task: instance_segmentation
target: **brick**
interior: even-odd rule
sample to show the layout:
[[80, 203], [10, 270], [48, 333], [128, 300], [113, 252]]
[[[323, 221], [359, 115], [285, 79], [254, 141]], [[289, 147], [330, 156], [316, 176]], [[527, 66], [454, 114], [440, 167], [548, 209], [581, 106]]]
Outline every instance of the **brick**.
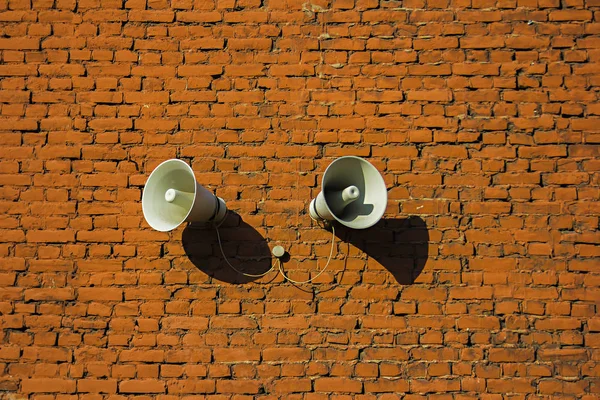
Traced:
[[457, 12], [457, 17], [459, 21], [472, 22], [492, 22], [501, 20], [501, 13], [498, 11], [479, 11], [474, 10], [472, 11], [471, 10], [467, 11]]
[[81, 176], [81, 183], [83, 186], [104, 187], [123, 187], [127, 186], [128, 180], [128, 176], [124, 174], [106, 173], [99, 173], [95, 174], [89, 174]]
[[123, 290], [118, 288], [111, 288], [109, 287], [105, 288], [96, 287], [92, 288], [79, 288], [77, 291], [77, 299], [80, 301], [122, 301], [123, 297]]
[[549, 318], [545, 319], [536, 321], [536, 329], [549, 330], [571, 330], [580, 329], [581, 325], [581, 321], [577, 319], [573, 318]]
[[380, 102], [399, 101], [403, 100], [403, 92], [397, 91], [386, 90], [384, 91], [366, 91], [357, 93], [359, 100], [365, 102]]
[[409, 392], [409, 382], [405, 380], [396, 380], [378, 379], [371, 382], [364, 382], [364, 388], [365, 392], [372, 393], [396, 393]]
[[72, 288], [38, 288], [36, 289], [27, 289], [24, 293], [26, 301], [40, 301], [44, 300], [51, 301], [60, 301], [73, 300], [75, 296]]
[[233, 348], [223, 349], [219, 349], [217, 348], [213, 350], [213, 357], [216, 362], [231, 362], [254, 361], [260, 361], [261, 355], [261, 351], [258, 349]]
[[597, 266], [596, 261], [592, 259], [590, 260], [570, 260], [569, 264], [568, 265], [568, 269], [571, 271], [586, 271], [593, 272]]
[[329, 377], [331, 378], [317, 378], [314, 382], [314, 390], [317, 392], [324, 392], [331, 393], [329, 392], [340, 393], [360, 393], [363, 389], [363, 385], [360, 381], [347, 378]]
[[185, 317], [174, 316], [163, 318], [162, 323], [162, 327], [166, 330], [176, 330], [180, 329], [187, 330], [202, 330], [208, 328], [208, 319], [204, 317]]
[[459, 329], [475, 329], [492, 330], [496, 330], [500, 328], [500, 323], [499, 319], [495, 317], [476, 316], [469, 316], [467, 317], [462, 317], [457, 320], [457, 325]]
[[119, 360], [125, 362], [133, 362], [131, 361], [140, 362], [162, 362], [164, 359], [164, 350], [149, 350], [135, 349], [133, 350], [124, 350], [120, 353]]
[[399, 22], [403, 22], [407, 20], [407, 15], [408, 15], [405, 11], [387, 10], [370, 10], [362, 12], [362, 20], [366, 22], [381, 22], [385, 21], [392, 22], [390, 21]]
[[74, 380], [57, 378], [34, 378], [32, 379], [24, 379], [21, 383], [21, 391], [26, 394], [33, 393], [74, 393], [76, 390], [76, 381]]
[[592, 16], [592, 12], [587, 10], [555, 10], [549, 13], [549, 21], [587, 21], [591, 20]]
[[273, 385], [274, 391], [276, 393], [295, 393], [310, 392], [312, 389], [312, 384], [310, 379], [288, 378], [283, 378], [275, 381]]
[[376, 38], [369, 38], [366, 43], [366, 49], [377, 50], [405, 49], [410, 49], [412, 40], [408, 39], [399, 39], [387, 40]]
[[436, 76], [443, 75], [450, 75], [452, 72], [451, 66], [448, 64], [441, 64], [439, 65], [412, 65], [408, 67], [408, 71], [409, 75], [425, 76], [428, 75]]
[[255, 320], [249, 317], [243, 316], [216, 316], [211, 319], [211, 328], [222, 329], [244, 329], [242, 328], [251, 329], [256, 328], [257, 324]]
[[38, 67], [35, 65], [10, 65], [4, 64], [6, 65], [0, 65], [0, 76], [28, 76], [33, 75], [33, 76], [37, 75], [37, 71]]
[[170, 363], [176, 363], [178, 364], [190, 362], [193, 363], [205, 363], [210, 362], [211, 358], [211, 353], [209, 349], [200, 349], [172, 350], [166, 352], [165, 357], [165, 362]]
[[361, 327], [368, 329], [402, 329], [406, 328], [406, 322], [403, 317], [389, 316], [364, 316], [361, 321]]
[[131, 119], [127, 118], [98, 118], [89, 122], [89, 127], [94, 130], [102, 131], [111, 130], [130, 129], [133, 125]]
[[137, 67], [133, 67], [131, 70], [131, 74], [135, 76], [135, 75], [155, 77], [161, 77], [165, 78], [175, 76], [175, 67], [169, 66], [141, 66]]
[[244, 65], [229, 65], [225, 66], [224, 72], [226, 75], [237, 76], [264, 76], [266, 70], [264, 65], [260, 64], [254, 64], [250, 65], [246, 64]]
[[407, 100], [414, 101], [432, 101], [447, 102], [452, 100], [452, 95], [451, 91], [441, 90], [429, 90], [425, 91], [421, 90], [415, 91], [407, 91], [406, 96]]
[[492, 379], [488, 380], [488, 386], [489, 390], [493, 393], [505, 393], [508, 391], [515, 393], [533, 393], [535, 389], [532, 384], [531, 378], [516, 378], [509, 381], [502, 379]]
[[290, 362], [307, 361], [310, 359], [310, 350], [301, 348], [287, 348], [279, 347], [277, 348], [267, 348], [263, 350], [262, 356], [263, 360], [268, 361], [286, 361]]
[[77, 381], [77, 392], [84, 393], [117, 393], [117, 380], [113, 379], [81, 379]]
[[175, 13], [171, 11], [153, 10], [138, 10], [132, 13], [129, 13], [129, 21], [152, 22], [173, 22]]
[[216, 383], [216, 389], [217, 393], [224, 393], [247, 394], [254, 394], [258, 393], [261, 389], [261, 385], [258, 381], [254, 380], [238, 379], [240, 380], [218, 380]]
[[171, 297], [171, 293], [169, 289], [165, 288], [137, 288], [135, 289], [129, 288], [124, 291], [126, 300], [136, 300], [134, 299], [143, 300], [166, 299]]
[[113, 271], [111, 272], [121, 271], [123, 267], [123, 262], [118, 260], [82, 260], [77, 262], [78, 270], [85, 272], [106, 272]]
[[231, 50], [270, 50], [272, 45], [272, 40], [264, 38], [265, 39], [229, 39], [227, 42], [227, 47]]
[[270, 66], [269, 71], [269, 75], [274, 76], [310, 76], [314, 75], [314, 67], [310, 65], [305, 65], [274, 65]]
[[177, 12], [176, 15], [177, 20], [183, 22], [203, 22], [205, 23], [210, 22], [217, 22], [222, 20], [222, 16], [220, 12], [212, 11], [205, 11], [200, 13], [196, 12]]
[[357, 318], [353, 316], [332, 316], [328, 317], [322, 316], [315, 316], [311, 318], [310, 325], [314, 327], [320, 327], [336, 329], [353, 329], [357, 324]]
[[466, 63], [461, 64], [454, 64], [452, 67], [452, 72], [457, 75], [462, 75], [471, 76], [475, 75], [494, 76], [499, 75], [500, 70], [499, 65], [495, 64], [486, 64]]
[[411, 22], [448, 22], [452, 21], [454, 17], [452, 12], [444, 11], [422, 10], [415, 10], [410, 13], [409, 17]]
[[502, 202], [487, 202], [483, 203], [479, 202], [474, 202], [464, 205], [464, 212], [468, 214], [502, 214], [509, 213], [512, 208], [510, 203]]
[[418, 50], [447, 49], [454, 48], [458, 47], [458, 39], [454, 37], [437, 37], [439, 38], [425, 39], [415, 39], [413, 42], [413, 48]]
[[119, 393], [165, 393], [166, 389], [164, 382], [156, 379], [139, 379], [137, 380], [124, 380], [119, 383]]
[[28, 242], [39, 243], [63, 243], [70, 242], [74, 241], [75, 237], [75, 232], [68, 230], [29, 230], [26, 235], [26, 239]]
[[274, 317], [270, 317], [266, 316], [261, 319], [260, 326], [264, 328], [281, 329], [305, 329], [309, 327], [309, 319], [305, 316], [294, 316]]
[[581, 172], [582, 173], [574, 172], [568, 173], [562, 173], [544, 174], [543, 180], [546, 184], [565, 185], [576, 185], [588, 183], [590, 178], [589, 174]]
[[0, 93], [0, 103], [28, 103], [30, 98], [30, 92], [21, 90], [5, 90]]
[[460, 39], [460, 48], [477, 49], [496, 48], [500, 48], [504, 47], [505, 41], [504, 37], [494, 36], [475, 36], [471, 37], [465, 37]]
[[411, 380], [410, 387], [410, 391], [418, 393], [428, 393], [451, 392], [460, 390], [460, 381], [451, 379], [433, 379], [429, 380], [415, 379]]
[[397, 361], [403, 361], [409, 359], [409, 353], [402, 349], [380, 348], [370, 348], [364, 350], [363, 360], [368, 361], [386, 360]]
[[531, 38], [527, 39], [523, 37], [512, 37], [506, 39], [506, 47], [521, 50], [528, 49], [547, 48], [549, 45], [549, 39], [545, 38]]
[[[24, 241], [26, 236], [24, 232], [20, 230], [0, 230], [0, 242], [22, 242]], [[44, 237], [43, 234], [42, 237]]]
[[584, 361], [588, 360], [588, 355], [585, 349], [540, 349], [538, 352], [538, 359], [541, 361]]
[[451, 288], [449, 292], [449, 297], [452, 299], [491, 299], [493, 295], [493, 287], [489, 286], [484, 286], [480, 287], [469, 287]]
[[191, 76], [220, 76], [223, 72], [223, 67], [216, 65], [182, 65], [177, 68], [177, 74], [184, 77]]
[[489, 351], [489, 360], [492, 362], [520, 362], [535, 361], [535, 351], [532, 349], [504, 348], [491, 348]]
[[187, 380], [168, 381], [167, 385], [167, 389], [168, 393], [179, 394], [187, 394], [210, 393], [214, 393], [216, 389], [216, 384], [214, 380], [207, 380], [185, 379]]
[[35, 38], [15, 37], [10, 38], [0, 38], [0, 49], [5, 50], [38, 50], [40, 47], [40, 40]]
[[[3, 361], [18, 360], [20, 357], [21, 352], [19, 347], [13, 346], [15, 347], [8, 347], [4, 346], [4, 347], [0, 349], [0, 357]], [[16, 325], [18, 324], [13, 324], [12, 327], [18, 328], [22, 327], [22, 324]], [[11, 324], [7, 322], [6, 326], [11, 326]]]
[[502, 173], [496, 174], [493, 178], [493, 183], [500, 185], [540, 185], [540, 173]]

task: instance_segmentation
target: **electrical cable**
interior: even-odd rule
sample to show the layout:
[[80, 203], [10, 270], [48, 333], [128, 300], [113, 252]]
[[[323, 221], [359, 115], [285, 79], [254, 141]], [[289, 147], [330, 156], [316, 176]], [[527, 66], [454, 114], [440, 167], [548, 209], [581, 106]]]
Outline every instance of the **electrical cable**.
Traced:
[[243, 272], [234, 267], [229, 261], [225, 255], [222, 245], [221, 238], [219, 232], [219, 226], [215, 226], [215, 228], [217, 235], [219, 247], [223, 257], [228, 266], [238, 273], [247, 277], [251, 277], [256, 278], [262, 277], [266, 275], [273, 270], [274, 270], [275, 266], [276, 265], [272, 264], [270, 269], [263, 273], [259, 274], [251, 274]]
[[278, 263], [279, 271], [284, 278], [288, 281], [295, 284], [301, 284], [310, 283], [321, 275], [327, 268], [332, 258], [335, 242], [335, 229], [333, 225], [331, 225], [332, 231], [331, 247], [329, 256], [327, 262], [323, 268], [318, 274], [311, 278], [305, 281], [297, 281], [290, 278], [285, 274], [283, 270], [281, 261], [278, 259]]
[[[305, 281], [297, 281], [293, 279], [288, 277], [284, 272], [282, 266], [281, 260], [277, 257], [277, 265], [280, 273], [284, 279], [292, 283], [297, 284], [301, 284], [310, 283], [314, 280], [318, 278], [322, 273], [326, 271], [328, 267], [333, 256], [333, 252], [335, 245], [335, 229], [332, 224], [332, 235], [330, 253], [327, 261], [324, 267], [319, 271], [317, 275]], [[222, 243], [218, 227], [219, 226], [215, 226], [215, 230], [217, 235], [218, 242], [221, 253], [227, 265], [231, 268], [236, 272], [244, 276], [249, 277], [257, 278], [262, 277], [266, 275], [275, 269], [275, 264], [272, 264], [270, 269], [263, 273], [259, 274], [250, 274], [239, 270], [230, 263], [226, 256], [222, 246]]]
[[[330, 253], [327, 261], [324, 267], [313, 277], [305, 281], [297, 281], [287, 276], [283, 270], [282, 263], [280, 258], [276, 258], [277, 265], [279, 272], [286, 281], [295, 284], [304, 284], [313, 282], [313, 280], [317, 279], [322, 273], [326, 271], [332, 258], [335, 245], [335, 229], [333, 224], [327, 225], [318, 220], [312, 218], [311, 219], [319, 226], [326, 229], [326, 228], [331, 227], [332, 233]], [[259, 274], [251, 274], [243, 272], [239, 270], [231, 264], [227, 258], [223, 249], [220, 235], [219, 228], [223, 223], [225, 219], [216, 224], [213, 225], [216, 231], [219, 247], [222, 255], [227, 265], [236, 272], [246, 277], [259, 278], [266, 275], [275, 269], [275, 264], [272, 264], [270, 269], [263, 273]], [[297, 187], [299, 187], [299, 174], [298, 172], [297, 181]], [[300, 213], [298, 209], [297, 218], [297, 226]], [[298, 162], [298, 170], [300, 165]]]

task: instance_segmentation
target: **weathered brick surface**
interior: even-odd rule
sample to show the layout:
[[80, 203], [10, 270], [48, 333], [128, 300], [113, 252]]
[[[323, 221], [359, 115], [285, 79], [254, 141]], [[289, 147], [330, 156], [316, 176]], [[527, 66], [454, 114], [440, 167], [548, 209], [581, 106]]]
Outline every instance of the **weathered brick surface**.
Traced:
[[[269, 0], [0, 0], [0, 398], [40, 400], [95, 399], [359, 399], [591, 399], [600, 396], [600, 232], [600, 78], [600, 2], [593, 0], [487, 1]], [[354, 154], [368, 159], [382, 172], [390, 194], [385, 220], [368, 232], [339, 229], [335, 257], [314, 286], [293, 286], [274, 273], [255, 280], [239, 277], [223, 263], [213, 230], [179, 228], [170, 234], [152, 231], [142, 218], [141, 192], [149, 172], [166, 158], [179, 157], [191, 163], [200, 182], [226, 200], [232, 212], [221, 231], [226, 252], [237, 267], [257, 273], [269, 268], [269, 249], [278, 241], [292, 256], [284, 267], [295, 280], [313, 277], [328, 257], [330, 234], [312, 223], [306, 212], [309, 199], [317, 195], [322, 172], [335, 157]]]

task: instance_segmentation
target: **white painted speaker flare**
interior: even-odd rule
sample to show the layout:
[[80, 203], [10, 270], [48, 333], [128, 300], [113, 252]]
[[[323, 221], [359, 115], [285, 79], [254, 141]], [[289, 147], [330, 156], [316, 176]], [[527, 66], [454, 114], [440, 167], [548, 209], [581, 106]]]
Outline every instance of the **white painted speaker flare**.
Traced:
[[347, 156], [334, 160], [328, 167], [323, 175], [321, 192], [310, 203], [309, 210], [311, 218], [322, 221], [336, 221], [345, 226], [355, 229], [366, 229], [377, 223], [384, 214], [387, 204], [387, 191], [384, 180], [378, 170], [367, 161], [359, 157]]
[[144, 217], [150, 226], [156, 230], [163, 232], [170, 231], [174, 229], [184, 222], [212, 222], [218, 224], [225, 218], [227, 210], [225, 202], [204, 187], [197, 183], [192, 169], [186, 162], [178, 159], [170, 159], [157, 166], [150, 175], [145, 185], [142, 197], [142, 205]]

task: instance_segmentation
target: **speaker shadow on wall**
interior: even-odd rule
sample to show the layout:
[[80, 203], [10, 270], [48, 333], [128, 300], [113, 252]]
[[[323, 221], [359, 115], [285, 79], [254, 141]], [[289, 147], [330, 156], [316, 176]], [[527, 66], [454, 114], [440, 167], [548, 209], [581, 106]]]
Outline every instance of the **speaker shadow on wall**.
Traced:
[[358, 248], [381, 265], [390, 272], [398, 284], [413, 284], [422, 271], [428, 259], [428, 250], [429, 234], [425, 221], [419, 217], [413, 216], [408, 218], [390, 219], [384, 218], [372, 227], [364, 230], [356, 230], [341, 226], [336, 226], [336, 236], [341, 240]]
[[[271, 268], [272, 256], [267, 243], [263, 236], [251, 226], [244, 222], [240, 215], [230, 210], [219, 229], [223, 251], [231, 264], [237, 269], [242, 272], [255, 275], [267, 272]], [[222, 256], [216, 231], [214, 227], [208, 224], [189, 224], [183, 229], [182, 240], [184, 251], [191, 262], [199, 269], [214, 279], [225, 282], [238, 284], [250, 282], [260, 278], [246, 276], [237, 272], [230, 267]]]

